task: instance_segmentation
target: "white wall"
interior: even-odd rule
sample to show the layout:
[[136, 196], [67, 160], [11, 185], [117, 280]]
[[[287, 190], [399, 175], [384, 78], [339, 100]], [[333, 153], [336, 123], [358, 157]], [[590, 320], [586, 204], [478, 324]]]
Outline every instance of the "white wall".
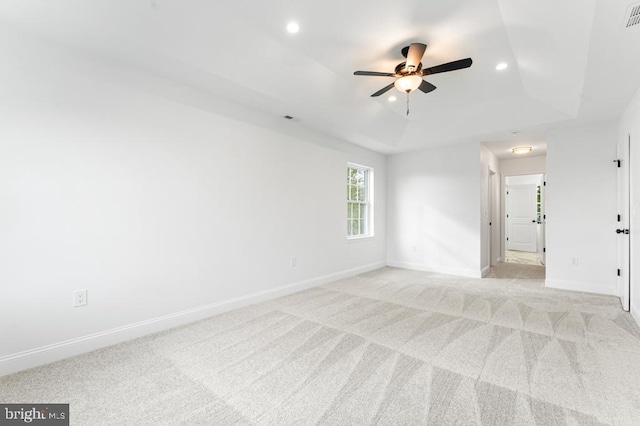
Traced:
[[631, 196], [630, 202], [631, 210], [630, 224], [631, 254], [631, 312], [638, 324], [640, 324], [640, 257], [637, 252], [640, 248], [640, 176], [640, 91], [638, 91], [621, 118], [618, 129], [618, 140], [626, 140], [629, 134], [631, 137], [630, 161], [631, 165], [630, 173], [631, 189], [630, 188]]
[[[598, 126], [577, 128], [558, 131], [549, 135], [546, 185], [546, 241], [547, 255], [546, 286], [551, 287], [606, 294], [616, 295], [616, 211], [616, 169], [612, 161], [616, 158], [617, 129], [613, 123]], [[578, 259], [578, 265], [571, 265], [574, 257]]]
[[546, 164], [547, 160], [546, 156], [539, 156], [535, 157], [523, 157], [500, 161], [500, 166], [503, 176], [527, 175], [532, 174], [542, 174], [546, 173]]
[[[131, 87], [131, 80], [168, 85], [173, 83], [114, 64], [87, 57], [3, 28], [0, 43], [3, 65], [0, 70], [0, 242], [0, 375], [206, 316], [247, 303], [385, 265], [385, 207], [386, 157], [345, 143], [316, 136], [307, 139], [286, 135], [287, 123], [260, 126], [207, 111], [207, 102], [219, 102], [203, 98], [198, 108]], [[345, 180], [347, 160], [375, 168], [375, 238], [348, 244], [346, 237]], [[72, 295], [76, 289], [88, 289], [88, 306], [72, 308]], [[113, 69], [112, 79], [95, 78], [93, 70]], [[187, 88], [173, 87], [186, 100]], [[259, 117], [255, 111], [245, 111], [247, 117]], [[297, 267], [291, 268], [291, 256], [297, 257]], [[326, 141], [326, 147], [308, 140]], [[238, 107], [226, 102], [230, 111]]]
[[507, 176], [506, 179], [506, 186], [513, 185], [521, 185], [534, 184], [538, 186], [543, 184], [543, 175], [539, 174], [531, 175]]
[[481, 245], [479, 179], [480, 174], [479, 143], [434, 148], [422, 151], [391, 155], [387, 162], [387, 264], [394, 266], [468, 276], [479, 277], [481, 273], [480, 262]]
[[481, 199], [481, 264], [482, 276], [486, 276], [489, 272], [491, 266], [497, 264], [499, 260], [501, 251], [500, 234], [500, 226], [501, 222], [500, 209], [501, 196], [500, 187], [501, 178], [500, 167], [500, 162], [493, 152], [481, 144], [480, 151], [480, 181], [481, 185], [480, 189]]

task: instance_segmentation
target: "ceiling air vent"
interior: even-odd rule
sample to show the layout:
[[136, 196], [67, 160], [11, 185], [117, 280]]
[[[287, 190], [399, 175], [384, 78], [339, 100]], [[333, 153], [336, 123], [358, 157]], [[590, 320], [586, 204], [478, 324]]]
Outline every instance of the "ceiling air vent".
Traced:
[[640, 3], [636, 3], [628, 6], [623, 23], [624, 28], [640, 27]]

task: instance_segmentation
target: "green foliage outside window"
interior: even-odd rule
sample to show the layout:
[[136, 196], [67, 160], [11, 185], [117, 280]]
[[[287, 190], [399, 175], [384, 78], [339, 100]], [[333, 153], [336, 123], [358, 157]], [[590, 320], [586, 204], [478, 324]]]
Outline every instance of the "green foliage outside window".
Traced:
[[541, 186], [538, 185], [537, 188], [537, 199], [536, 203], [537, 213], [537, 223], [540, 224], [541, 222]]
[[347, 169], [347, 234], [349, 237], [358, 236], [364, 236], [369, 234], [369, 210], [370, 206], [369, 201], [369, 179], [370, 170], [366, 168], [361, 168], [350, 165]]

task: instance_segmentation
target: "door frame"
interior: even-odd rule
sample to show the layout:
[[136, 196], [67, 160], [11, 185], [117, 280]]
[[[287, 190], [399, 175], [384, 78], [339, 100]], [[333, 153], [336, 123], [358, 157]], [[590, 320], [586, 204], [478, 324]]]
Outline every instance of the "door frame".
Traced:
[[[630, 161], [631, 135], [627, 133], [627, 137], [620, 141], [617, 148], [618, 159], [617, 178], [617, 205], [618, 215], [617, 230], [626, 229], [630, 229], [631, 221], [631, 165]], [[617, 237], [617, 259], [618, 273], [617, 282], [618, 292], [623, 310], [629, 312], [631, 307], [631, 276], [632, 272], [631, 265], [631, 236], [628, 234], [619, 234]]]
[[495, 204], [499, 197], [497, 190], [496, 180], [499, 175], [489, 167], [488, 174], [488, 208], [488, 230], [487, 247], [489, 259], [489, 267], [495, 266], [499, 262], [500, 250], [500, 241], [498, 229], [500, 221], [496, 219], [497, 210]]
[[546, 203], [546, 172], [542, 176], [542, 183], [540, 194], [540, 236], [539, 240], [541, 247], [538, 248], [538, 251], [542, 265], [546, 265]]

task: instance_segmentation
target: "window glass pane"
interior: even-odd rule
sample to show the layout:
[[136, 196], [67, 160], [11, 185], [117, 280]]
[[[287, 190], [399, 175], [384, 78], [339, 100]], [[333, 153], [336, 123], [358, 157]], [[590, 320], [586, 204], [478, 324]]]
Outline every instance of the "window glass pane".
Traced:
[[350, 185], [349, 188], [349, 200], [358, 200], [358, 187], [355, 185]]
[[357, 169], [352, 168], [348, 168], [347, 175], [347, 182], [351, 184], [356, 184], [357, 182]]
[[356, 212], [357, 214], [356, 208], [356, 204], [352, 203], [348, 203], [347, 213], [347, 217], [348, 219], [352, 219], [357, 217]]
[[350, 221], [350, 235], [358, 235], [359, 233], [359, 227], [358, 220], [356, 219], [354, 219]]

